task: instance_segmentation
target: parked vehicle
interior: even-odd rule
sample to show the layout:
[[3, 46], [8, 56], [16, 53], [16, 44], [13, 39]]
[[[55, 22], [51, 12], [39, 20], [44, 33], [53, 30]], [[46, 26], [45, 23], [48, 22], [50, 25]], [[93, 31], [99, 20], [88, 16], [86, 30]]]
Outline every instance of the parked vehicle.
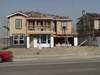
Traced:
[[12, 61], [12, 52], [4, 50], [1, 50], [0, 53], [0, 62], [8, 61]]

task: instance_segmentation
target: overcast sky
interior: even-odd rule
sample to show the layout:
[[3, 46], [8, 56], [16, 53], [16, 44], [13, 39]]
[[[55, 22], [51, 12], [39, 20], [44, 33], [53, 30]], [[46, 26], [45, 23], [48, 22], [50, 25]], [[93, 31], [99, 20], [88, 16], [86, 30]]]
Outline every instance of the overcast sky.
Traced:
[[81, 12], [83, 9], [90, 12], [100, 12], [100, 0], [0, 0], [0, 7], [1, 11], [0, 12], [0, 16], [6, 16], [12, 12], [16, 10], [31, 10], [43, 12], [54, 14], [63, 15], [68, 15], [72, 17], [72, 18], [75, 17], [79, 16], [81, 13]]
[[81, 11], [84, 10], [86, 10], [88, 12], [95, 12], [100, 13], [100, 0], [0, 0], [0, 17], [3, 17], [8, 15], [13, 12], [17, 10], [31, 10], [38, 11], [51, 14], [66, 16], [70, 16], [73, 20], [74, 24], [76, 23], [77, 16], [78, 18], [81, 14]]

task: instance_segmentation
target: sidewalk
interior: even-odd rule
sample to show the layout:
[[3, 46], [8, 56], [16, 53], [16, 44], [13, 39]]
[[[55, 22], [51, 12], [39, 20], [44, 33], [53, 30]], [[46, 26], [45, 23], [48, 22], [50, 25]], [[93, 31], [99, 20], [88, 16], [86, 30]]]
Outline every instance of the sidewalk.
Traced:
[[32, 60], [47, 59], [65, 59], [80, 58], [89, 58], [96, 57], [100, 57], [100, 48], [96, 47], [56, 47], [52, 48], [45, 48], [41, 50], [32, 48], [28, 49], [24, 48], [12, 48], [8, 50], [12, 51], [14, 56], [13, 61], [23, 61]]

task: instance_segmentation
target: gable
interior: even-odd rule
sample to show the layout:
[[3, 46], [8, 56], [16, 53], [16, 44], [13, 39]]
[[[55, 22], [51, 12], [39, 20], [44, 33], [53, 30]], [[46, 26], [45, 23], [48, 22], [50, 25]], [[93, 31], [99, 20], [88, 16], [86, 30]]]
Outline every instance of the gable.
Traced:
[[26, 17], [28, 16], [20, 12], [18, 12], [7, 16], [7, 18], [10, 18], [14, 16], [22, 16]]

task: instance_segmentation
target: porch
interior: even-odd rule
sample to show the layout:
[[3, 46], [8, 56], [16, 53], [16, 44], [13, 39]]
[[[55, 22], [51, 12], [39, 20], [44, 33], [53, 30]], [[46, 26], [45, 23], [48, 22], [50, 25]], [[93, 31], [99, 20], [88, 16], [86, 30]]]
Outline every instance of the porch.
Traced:
[[27, 41], [27, 48], [41, 48], [54, 47], [54, 39], [51, 35], [47, 34], [37, 34], [35, 35], [29, 35]]
[[31, 35], [27, 37], [27, 48], [50, 48], [60, 46], [58, 47], [63, 46], [78, 46], [78, 38], [76, 37], [54, 37], [50, 35], [46, 34], [40, 34], [36, 35]]

